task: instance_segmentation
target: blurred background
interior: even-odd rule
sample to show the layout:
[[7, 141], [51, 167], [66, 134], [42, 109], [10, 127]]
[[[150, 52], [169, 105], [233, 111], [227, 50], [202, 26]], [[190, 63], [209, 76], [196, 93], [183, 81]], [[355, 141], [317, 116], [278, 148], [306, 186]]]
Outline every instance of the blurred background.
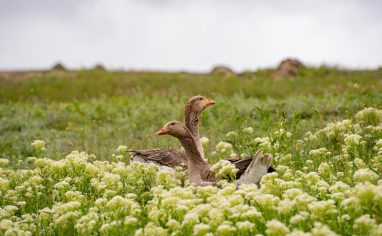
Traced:
[[[211, 156], [217, 143], [226, 139], [227, 132], [250, 127], [254, 129], [253, 137], [245, 139], [245, 143], [234, 143], [235, 153], [252, 153], [254, 137], [271, 137], [272, 133], [282, 129], [293, 134], [294, 141], [304, 138], [304, 134], [322, 128], [329, 122], [352, 118], [356, 112], [366, 107], [382, 108], [382, 13], [382, 1], [370, 0], [303, 1], [197, 0], [64, 0], [0, 0], [0, 156], [16, 162], [35, 154], [30, 144], [35, 140], [43, 140], [48, 144], [44, 155], [53, 159], [60, 159], [73, 150], [85, 151], [96, 155], [98, 159], [110, 159], [119, 145], [126, 145], [130, 149], [158, 147], [180, 147], [174, 138], [154, 136], [155, 132], [171, 119], [183, 120], [183, 106], [191, 96], [200, 94], [215, 100], [216, 105], [206, 110], [202, 117], [201, 134], [211, 139], [206, 154], [212, 162], [228, 156]], [[298, 147], [291, 144], [280, 145], [279, 152], [299, 155]]]
[[46, 69], [59, 62], [72, 69], [88, 68], [100, 64], [110, 69], [141, 70], [154, 70], [208, 72], [214, 65], [221, 64], [229, 66], [236, 71], [241, 71], [276, 66], [284, 57], [297, 57], [306, 64], [315, 66], [327, 64], [349, 68], [376, 68], [382, 64], [382, 26], [382, 2], [377, 0], [325, 0], [321, 1], [307, 0], [292, 0], [288, 1], [276, 0], [266, 1], [236, 0], [196, 0], [192, 1], [180, 0], [35, 0], [0, 0], [0, 69], [7, 70], [30, 69]]

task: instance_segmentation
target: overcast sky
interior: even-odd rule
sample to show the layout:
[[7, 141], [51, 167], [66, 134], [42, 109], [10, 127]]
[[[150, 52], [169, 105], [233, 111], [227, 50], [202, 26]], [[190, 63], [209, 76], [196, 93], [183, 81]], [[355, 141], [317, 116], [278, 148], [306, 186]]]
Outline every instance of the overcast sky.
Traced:
[[284, 57], [296, 57], [311, 65], [328, 64], [354, 68], [370, 68], [382, 66], [382, 0], [281, 0], [277, 1], [235, 0], [6, 0], [0, 0], [0, 69], [19, 69], [48, 68], [58, 61], [71, 68], [84, 68], [100, 63], [109, 68], [122, 69], [182, 70], [205, 71], [218, 64], [228, 65], [238, 71], [274, 66]]

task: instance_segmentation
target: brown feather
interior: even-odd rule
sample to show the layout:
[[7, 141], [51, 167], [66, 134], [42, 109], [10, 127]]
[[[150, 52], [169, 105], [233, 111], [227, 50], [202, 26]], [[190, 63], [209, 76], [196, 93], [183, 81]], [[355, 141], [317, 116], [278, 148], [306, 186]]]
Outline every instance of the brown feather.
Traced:
[[173, 168], [177, 166], [181, 166], [185, 167], [187, 166], [186, 155], [184, 151], [185, 150], [180, 149], [168, 148], [156, 148], [158, 149], [138, 150], [132, 150], [131, 152], [135, 152], [134, 156], [137, 156], [142, 158], [147, 161], [151, 161], [157, 163], [157, 164], [167, 166]]

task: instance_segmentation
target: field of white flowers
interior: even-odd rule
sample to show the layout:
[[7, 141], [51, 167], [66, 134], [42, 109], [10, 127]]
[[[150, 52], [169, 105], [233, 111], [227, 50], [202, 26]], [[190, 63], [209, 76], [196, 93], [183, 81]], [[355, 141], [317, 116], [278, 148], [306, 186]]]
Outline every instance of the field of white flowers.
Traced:
[[[274, 166], [278, 172], [265, 175], [260, 188], [255, 185], [243, 185], [237, 188], [235, 184], [222, 180], [217, 186], [197, 187], [190, 185], [183, 172], [179, 170], [175, 178], [170, 172], [160, 171], [155, 166], [129, 162], [129, 157], [123, 145], [117, 149], [114, 161], [97, 161], [95, 156], [75, 151], [61, 160], [55, 161], [44, 156], [46, 143], [38, 140], [32, 142], [36, 155], [14, 165], [10, 164], [8, 159], [0, 159], [0, 235], [191, 235], [382, 235], [382, 110], [366, 107], [351, 119], [328, 124], [325, 128], [305, 134], [304, 139], [293, 139], [294, 134], [282, 129], [263, 137], [254, 137], [252, 128], [227, 132], [227, 140], [218, 144], [214, 150], [210, 150], [211, 155], [220, 157], [237, 156], [244, 157], [259, 149], [274, 156]], [[231, 169], [220, 163], [214, 166], [220, 178], [232, 178]], [[247, 153], [235, 153], [234, 147], [238, 142], [245, 143]], [[294, 152], [285, 154], [285, 146]], [[204, 138], [203, 142], [208, 145], [208, 139]]]

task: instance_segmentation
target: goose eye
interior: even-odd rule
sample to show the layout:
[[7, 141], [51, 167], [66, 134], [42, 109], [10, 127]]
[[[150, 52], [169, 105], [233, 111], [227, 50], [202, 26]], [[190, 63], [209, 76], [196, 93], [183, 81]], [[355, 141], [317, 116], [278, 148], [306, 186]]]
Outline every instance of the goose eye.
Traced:
[[170, 124], [173, 126], [176, 124], [174, 123]]
[[203, 100], [203, 97], [202, 97], [198, 100]]

